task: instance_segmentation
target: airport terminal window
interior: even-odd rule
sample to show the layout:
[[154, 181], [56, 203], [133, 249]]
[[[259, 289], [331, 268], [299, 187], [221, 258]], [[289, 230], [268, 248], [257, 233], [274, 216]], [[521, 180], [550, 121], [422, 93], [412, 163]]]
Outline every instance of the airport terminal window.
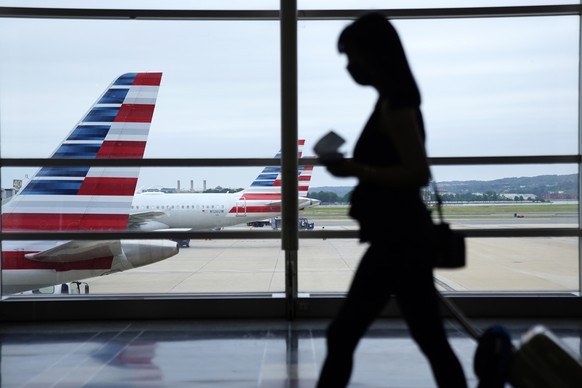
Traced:
[[[0, 66], [0, 138], [2, 158], [46, 158], [115, 76], [131, 71], [151, 70], [164, 72], [144, 158], [272, 158], [280, 148], [280, 72], [279, 21], [270, 19], [236, 20], [236, 16], [229, 20], [109, 20], [0, 18], [0, 46], [4, 53]], [[395, 20], [423, 94], [423, 108], [427, 129], [427, 149], [431, 158], [515, 156], [573, 156], [568, 162], [465, 166], [433, 166], [434, 177], [438, 182], [484, 180], [543, 175], [569, 176], [579, 188], [579, 15], [533, 17], [409, 19]], [[547, 189], [553, 207], [560, 200], [572, 200], [561, 208], [546, 212], [480, 215], [446, 215], [456, 228], [487, 229], [491, 235], [468, 238], [469, 269], [436, 272], [437, 283], [443, 290], [461, 292], [580, 292], [579, 211], [577, 191], [574, 198], [561, 198], [564, 189]], [[96, 295], [157, 294], [224, 295], [251, 293], [269, 296], [285, 293], [285, 253], [278, 238], [255, 237], [266, 227], [241, 223], [234, 227], [244, 238], [196, 238], [180, 241], [180, 253], [171, 259], [116, 274], [85, 280]], [[336, 52], [336, 38], [348, 21], [301, 19], [298, 26], [299, 139], [306, 139], [304, 155], [310, 157], [313, 143], [330, 128], [348, 138], [344, 150], [349, 154], [375, 99], [372, 92], [353, 83], [345, 71], [345, 59]], [[365, 247], [356, 240], [357, 225], [347, 217], [344, 199], [302, 211], [300, 226], [315, 232], [347, 232], [339, 238], [307, 238], [300, 240], [298, 281], [300, 293], [313, 295], [345, 292]], [[161, 186], [188, 192], [188, 187], [231, 186], [233, 193], [245, 186], [258, 167], [142, 167], [137, 187], [156, 190]], [[175, 202], [170, 205], [131, 205], [136, 209], [183, 210], [211, 215], [229, 208], [211, 203], [183, 205]], [[1, 167], [2, 189], [32, 177], [36, 167]], [[522, 237], [496, 233], [496, 229], [543, 229], [547, 227], [578, 230], [561, 235]], [[354, 186], [355, 181], [331, 179], [321, 167], [314, 167], [311, 187], [316, 190], [334, 186]], [[102, 39], [104, 33], [131, 38], [132, 44], [113, 47]], [[482, 266], [502, 273], [493, 284], [480, 277]], [[246, 201], [235, 206], [237, 218], [249, 209]], [[519, 203], [519, 194], [536, 194], [516, 190], [505, 193]], [[94, 57], [98, 47], [108, 48], [108, 57]], [[44, 31], [30, 36], [21, 31]], [[278, 226], [275, 217], [267, 227]], [[3, 240], [3, 247], [15, 242]]]
[[[19, 19], [2, 18], [0, 23], [3, 54], [1, 63], [2, 101], [2, 158], [47, 157], [111, 83], [121, 74], [142, 71], [163, 72], [161, 80], [144, 158], [270, 158], [280, 150], [280, 105], [279, 25], [276, 21], [239, 21], [201, 20], [182, 22], [137, 20]], [[180, 167], [173, 172], [150, 178], [159, 185], [174, 185], [180, 177]], [[122, 37], [131, 44], [109, 44], [116, 37]], [[11, 185], [12, 177], [4, 176], [2, 186]], [[35, 169], [30, 169], [25, 173], [32, 174]]]
[[[579, 18], [574, 16], [558, 17], [442, 19], [432, 20], [395, 20], [394, 24], [399, 32], [421, 92], [423, 113], [427, 135], [427, 152], [430, 157], [524, 155], [564, 155], [578, 153], [578, 40]], [[344, 150], [350, 152], [376, 98], [372, 89], [361, 87], [353, 82], [345, 70], [346, 58], [337, 52], [337, 37], [348, 21], [300, 21], [298, 32], [299, 66], [299, 130], [307, 138], [317, 138], [332, 128], [349, 141]]]
[[[395, 21], [421, 90], [429, 156], [568, 155], [578, 153], [578, 37], [579, 21], [577, 17], [546, 17], [538, 18], [403, 20]], [[578, 166], [574, 164], [503, 165], [477, 166], [432, 166], [433, 177], [446, 199], [445, 213], [446, 219], [459, 229], [574, 228], [579, 227], [578, 188]], [[302, 21], [299, 30], [299, 129], [305, 133], [323, 134], [331, 127], [348, 140], [348, 145], [342, 148], [349, 156], [375, 99], [372, 91], [355, 84], [344, 69], [346, 59], [336, 52], [336, 38], [347, 21]], [[514, 281], [510, 276], [497, 282], [458, 286], [441, 280], [446, 291], [577, 291], [579, 246], [575, 238], [540, 237], [536, 239], [471, 239], [469, 245], [469, 268], [454, 272], [455, 276], [473, 278], [471, 270], [496, 257], [503, 258], [493, 266], [504, 268], [516, 261], [526, 269], [531, 264], [531, 276], [546, 281], [564, 276], [565, 282], [552, 285], [536, 285], [532, 280]], [[345, 292], [365, 246], [333, 247], [334, 242], [320, 241], [318, 252], [328, 252], [327, 259], [319, 258], [308, 250], [299, 250], [299, 292]], [[323, 221], [313, 215], [317, 227], [329, 230], [356, 230], [358, 226], [346, 219], [346, 209], [340, 205], [328, 204]], [[345, 186], [336, 198], [342, 199], [355, 182], [328, 177], [326, 187]], [[546, 253], [545, 259], [523, 259], [529, 249]], [[569, 263], [563, 274], [554, 273], [553, 261]], [[545, 261], [547, 272], [536, 265]], [[514, 253], [513, 262], [506, 251]], [[515, 243], [514, 251], [506, 243]], [[390, 203], [376, 206], [396, 206]], [[505, 39], [494, 38], [497, 33]], [[331, 113], [322, 117], [322, 111]]]
[[[274, 231], [270, 220], [280, 214], [280, 206], [274, 206], [272, 213], [265, 213], [263, 199], [248, 199], [243, 210], [235, 205], [243, 192], [234, 187], [227, 187], [228, 177], [234, 173], [243, 188], [260, 197], [260, 193], [252, 186], [266, 168], [273, 172], [276, 167], [248, 167], [242, 168], [213, 168], [210, 176], [205, 175], [207, 169], [181, 169], [184, 178], [196, 182], [191, 189], [178, 190], [180, 183], [155, 189], [148, 176], [166, 176], [168, 168], [157, 168], [140, 178], [137, 183], [137, 192], [134, 196], [127, 228], [134, 232], [149, 232], [163, 230], [191, 230], [195, 232], [248, 232], [249, 236], [230, 239], [206, 237], [190, 239], [175, 239], [180, 248], [178, 252], [168, 252], [142, 260], [134, 255], [126, 259], [133, 269], [101, 276], [104, 269], [125, 269], [125, 257], [76, 263], [61, 263], [54, 275], [63, 283], [71, 283], [67, 271], [87, 271], [79, 274], [92, 295], [171, 294], [256, 294], [271, 295], [284, 293], [284, 256], [279, 238], [260, 239], [252, 235], [258, 236], [257, 232]], [[14, 284], [12, 277], [3, 284], [5, 293], [12, 293], [24, 288]], [[52, 208], [65, 210], [69, 207], [66, 199], [52, 202]], [[3, 244], [5, 250], [14, 251], [20, 242], [9, 241]], [[272, 198], [278, 188], [274, 184], [261, 190], [267, 190], [267, 197]], [[216, 204], [200, 204], [195, 207], [180, 202], [212, 201]], [[47, 267], [45, 263], [32, 261], [29, 269]], [[2, 174], [8, 176], [18, 172], [3, 167]], [[123, 245], [128, 241], [122, 240], [121, 249], [134, 249]], [[175, 203], [164, 210], [166, 201]], [[205, 193], [201, 181], [207, 185]], [[32, 295], [26, 291], [25, 296]], [[152, 168], [142, 168], [146, 171]]]
[[[435, 178], [438, 182], [444, 201], [444, 216], [453, 228], [463, 230], [485, 230], [502, 232], [512, 230], [534, 230], [540, 228], [559, 230], [579, 228], [578, 176], [573, 165], [502, 166], [497, 166], [499, 171], [514, 171], [511, 177], [501, 174], [499, 179], [471, 180], [454, 178], [459, 167], [443, 167], [433, 168]], [[467, 239], [468, 266], [462, 270], [447, 271], [441, 270], [436, 272], [437, 283], [441, 289], [450, 292], [578, 292], [579, 247], [577, 237], [552, 235], [543, 237], [519, 238], [492, 237]], [[354, 240], [335, 239], [315, 240], [302, 240], [299, 255], [299, 291], [306, 293], [346, 292], [356, 268], [367, 246]], [[357, 223], [347, 217], [347, 204], [327, 203], [322, 206], [307, 209], [303, 215], [314, 222], [316, 230], [339, 231], [345, 230], [358, 231]], [[496, 171], [490, 166], [472, 166], [465, 171], [472, 177]], [[426, 201], [438, 223], [433, 197], [427, 196]], [[572, 174], [546, 174], [543, 169], [568, 172]], [[379, 204], [376, 206], [391, 206], [391, 204]]]

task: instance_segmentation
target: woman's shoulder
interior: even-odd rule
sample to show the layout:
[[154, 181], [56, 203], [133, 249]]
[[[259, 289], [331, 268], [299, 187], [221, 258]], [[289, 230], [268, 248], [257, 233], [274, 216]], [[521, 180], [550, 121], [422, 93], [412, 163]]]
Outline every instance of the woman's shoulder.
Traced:
[[378, 109], [383, 120], [389, 123], [399, 126], [414, 123], [418, 120], [419, 111], [418, 107], [408, 106], [395, 106], [387, 100], [381, 100], [378, 105]]

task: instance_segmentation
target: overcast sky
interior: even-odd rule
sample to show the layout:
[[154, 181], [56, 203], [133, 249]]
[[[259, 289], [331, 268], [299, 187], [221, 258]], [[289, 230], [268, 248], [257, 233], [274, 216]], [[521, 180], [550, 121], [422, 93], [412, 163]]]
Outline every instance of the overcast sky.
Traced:
[[[180, 21], [176, 22], [142, 21], [0, 19], [0, 83], [0, 111], [1, 151], [3, 157], [48, 157], [102, 92], [121, 73], [141, 71], [160, 71], [164, 72], [145, 157], [211, 157], [271, 157], [279, 150], [280, 136], [279, 24], [274, 21], [258, 22]], [[476, 156], [577, 154], [578, 150], [578, 17], [544, 17], [479, 19], [405, 20], [395, 22], [421, 90], [428, 138], [427, 149], [429, 156]], [[373, 90], [355, 85], [345, 71], [346, 59], [337, 53], [336, 40], [346, 21], [323, 21], [299, 23], [299, 136], [307, 140], [306, 154], [312, 154], [313, 143], [330, 128], [347, 138], [345, 150], [348, 157], [376, 98]], [[175, 186], [178, 178], [186, 188], [192, 179], [197, 189], [205, 179], [208, 186], [245, 187], [257, 175], [259, 168], [142, 170], [139, 186]], [[577, 172], [576, 166], [545, 166], [451, 167], [434, 169], [436, 180], [496, 179], [504, 177]], [[354, 182], [332, 179], [322, 168], [315, 168], [312, 186], [349, 184]], [[35, 170], [2, 169], [2, 187], [11, 187], [13, 178], [21, 178]]]

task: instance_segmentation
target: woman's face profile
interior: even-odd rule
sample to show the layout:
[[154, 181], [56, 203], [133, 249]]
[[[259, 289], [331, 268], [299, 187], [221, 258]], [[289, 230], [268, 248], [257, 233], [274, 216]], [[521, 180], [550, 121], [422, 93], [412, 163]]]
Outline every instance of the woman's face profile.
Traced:
[[347, 70], [356, 83], [366, 86], [368, 85], [372, 85], [372, 80], [371, 73], [369, 69], [369, 64], [364, 58], [360, 51], [356, 49], [347, 49], [346, 47], [345, 53], [348, 59]]

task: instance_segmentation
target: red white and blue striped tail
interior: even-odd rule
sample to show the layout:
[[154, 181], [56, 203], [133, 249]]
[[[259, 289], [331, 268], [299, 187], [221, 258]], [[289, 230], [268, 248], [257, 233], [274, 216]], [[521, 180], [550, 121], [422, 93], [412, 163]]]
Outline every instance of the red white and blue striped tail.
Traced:
[[299, 166], [298, 179], [298, 193], [299, 197], [307, 197], [309, 187], [314, 167], [313, 165], [305, 165]]
[[[105, 231], [126, 230], [130, 209], [138, 178], [139, 167], [42, 167], [18, 195], [2, 208], [2, 228], [6, 231]], [[159, 71], [153, 73], [127, 73], [116, 79], [105, 91], [52, 155], [56, 159], [101, 159], [114, 158], [139, 159], [143, 157], [162, 75]]]
[[[281, 166], [271, 166], [264, 168], [258, 176], [244, 192], [244, 199], [248, 201], [256, 200], [265, 201], [275, 201], [280, 204], [281, 196]], [[299, 166], [298, 172], [299, 186], [299, 196], [306, 196], [313, 171], [313, 166]], [[298, 158], [301, 158], [305, 140], [298, 140]], [[275, 159], [281, 159], [281, 151], [276, 154]]]

